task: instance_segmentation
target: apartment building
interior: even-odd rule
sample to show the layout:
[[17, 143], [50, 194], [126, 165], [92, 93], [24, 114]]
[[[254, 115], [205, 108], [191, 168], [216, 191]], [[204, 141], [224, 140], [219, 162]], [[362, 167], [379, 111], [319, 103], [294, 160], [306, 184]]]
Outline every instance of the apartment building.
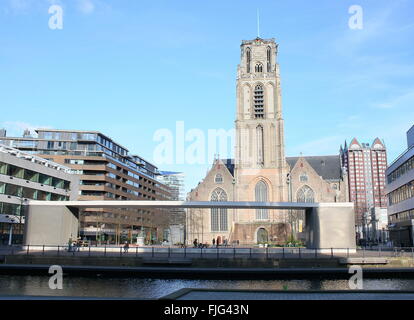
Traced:
[[[129, 150], [102, 133], [97, 131], [62, 130], [54, 129], [36, 129], [36, 135], [32, 135], [27, 130], [22, 137], [7, 137], [5, 133], [0, 138], [0, 142], [21, 150], [31, 153], [71, 168], [80, 178], [78, 200], [169, 200], [171, 196], [169, 187], [158, 181], [156, 177], [159, 173], [156, 166], [137, 155], [130, 154]], [[93, 208], [82, 211], [80, 218], [80, 233], [81, 237], [97, 241], [101, 243], [119, 243], [127, 240], [133, 242], [138, 235], [144, 236], [147, 242], [154, 242], [163, 238], [163, 230], [168, 224], [165, 212], [160, 209], [143, 210], [113, 209], [97, 209]]]
[[377, 137], [371, 144], [367, 143], [360, 143], [355, 137], [348, 146], [346, 141], [344, 147], [340, 147], [342, 166], [346, 168], [348, 174], [349, 196], [350, 201], [354, 202], [355, 206], [356, 227], [358, 239], [363, 239], [369, 241], [386, 242], [388, 237], [387, 228], [388, 223], [387, 214], [387, 204], [385, 186], [385, 172], [387, 165], [387, 157], [386, 148], [383, 142]]
[[388, 209], [390, 240], [397, 246], [403, 246], [410, 247], [414, 246], [414, 125], [407, 131], [407, 142], [408, 148], [390, 164], [386, 171], [387, 179], [387, 184], [386, 188], [389, 206]]
[[25, 223], [25, 211], [29, 200], [38, 200], [59, 201], [76, 200], [78, 195], [79, 179], [77, 175], [72, 174], [72, 170], [68, 167], [22, 151], [0, 144], [0, 244], [21, 244], [23, 240], [24, 227]]

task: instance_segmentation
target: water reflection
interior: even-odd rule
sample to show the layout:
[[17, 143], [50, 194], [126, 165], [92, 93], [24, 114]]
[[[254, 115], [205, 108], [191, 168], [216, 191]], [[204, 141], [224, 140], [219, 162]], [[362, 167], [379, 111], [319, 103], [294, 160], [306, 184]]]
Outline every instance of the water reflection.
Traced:
[[[109, 297], [132, 298], [143, 298], [152, 299], [164, 296], [183, 288], [237, 289], [280, 290], [348, 290], [348, 280], [231, 280], [186, 280], [174, 279], [170, 280], [160, 279], [114, 278], [67, 277], [63, 279], [63, 290], [50, 290], [48, 284], [49, 278], [41, 276], [0, 276], [0, 295], [31, 295], [42, 296]], [[414, 279], [364, 279], [364, 290], [414, 290]]]

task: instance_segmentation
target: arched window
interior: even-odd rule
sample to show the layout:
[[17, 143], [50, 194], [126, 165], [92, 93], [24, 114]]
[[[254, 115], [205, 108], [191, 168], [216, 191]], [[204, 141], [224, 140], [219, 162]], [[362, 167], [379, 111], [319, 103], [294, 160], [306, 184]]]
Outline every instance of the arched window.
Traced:
[[250, 73], [250, 69], [251, 57], [251, 53], [250, 48], [247, 48], [246, 53], [246, 65], [247, 73]]
[[[267, 202], [268, 196], [267, 197], [268, 191], [267, 184], [263, 181], [261, 180], [256, 184], [255, 189], [255, 201], [260, 202]], [[267, 220], [268, 218], [268, 210], [266, 209], [256, 209], [256, 220]]]
[[[211, 231], [227, 231], [228, 229], [227, 209], [225, 208], [211, 208]], [[211, 201], [227, 201], [227, 196], [226, 192], [222, 189], [220, 188], [216, 188], [213, 192], [211, 196]]]
[[264, 93], [262, 85], [256, 85], [254, 92], [254, 117], [257, 118], [264, 118]]
[[263, 165], [264, 163], [264, 143], [263, 132], [263, 128], [260, 124], [256, 129], [256, 133], [257, 137], [256, 136], [257, 142], [257, 162], [259, 165]]
[[221, 174], [219, 173], [217, 173], [215, 177], [215, 183], [221, 183], [223, 182], [223, 178]]
[[308, 186], [306, 185], [302, 187], [297, 191], [297, 202], [301, 202], [312, 203], [314, 202], [314, 191]]
[[255, 72], [259, 73], [263, 72], [263, 65], [261, 63], [257, 63], [255, 67]]
[[271, 49], [269, 46], [267, 49], [267, 72], [271, 72]]

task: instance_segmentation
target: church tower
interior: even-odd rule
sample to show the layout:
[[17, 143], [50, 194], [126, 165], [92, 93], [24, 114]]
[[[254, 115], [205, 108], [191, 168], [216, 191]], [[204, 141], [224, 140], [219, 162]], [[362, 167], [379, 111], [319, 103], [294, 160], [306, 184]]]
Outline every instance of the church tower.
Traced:
[[[254, 40], [242, 41], [241, 48], [241, 61], [238, 67], [237, 78], [237, 105], [235, 125], [236, 131], [235, 166], [236, 191], [237, 201], [288, 201], [287, 182], [288, 165], [285, 158], [284, 145], [284, 132], [282, 111], [279, 66], [277, 60], [278, 46], [274, 39], [262, 39], [258, 37]], [[256, 212], [254, 220], [263, 220], [274, 221], [267, 212]]]

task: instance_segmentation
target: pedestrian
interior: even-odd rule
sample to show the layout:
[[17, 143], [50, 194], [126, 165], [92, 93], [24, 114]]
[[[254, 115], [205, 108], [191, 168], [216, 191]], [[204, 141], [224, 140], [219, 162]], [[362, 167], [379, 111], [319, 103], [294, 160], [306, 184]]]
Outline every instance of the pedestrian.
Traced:
[[128, 241], [125, 241], [124, 248], [124, 253], [127, 253], [129, 248], [129, 244]]
[[194, 247], [197, 248], [198, 246], [197, 247], [198, 242], [196, 238], [193, 242]]
[[72, 238], [69, 238], [68, 245], [68, 252], [71, 252], [72, 250]]
[[221, 240], [220, 236], [218, 236], [216, 242], [218, 248], [220, 245], [220, 240]]
[[215, 238], [213, 238], [212, 240], [212, 244], [214, 247], [215, 243]]

